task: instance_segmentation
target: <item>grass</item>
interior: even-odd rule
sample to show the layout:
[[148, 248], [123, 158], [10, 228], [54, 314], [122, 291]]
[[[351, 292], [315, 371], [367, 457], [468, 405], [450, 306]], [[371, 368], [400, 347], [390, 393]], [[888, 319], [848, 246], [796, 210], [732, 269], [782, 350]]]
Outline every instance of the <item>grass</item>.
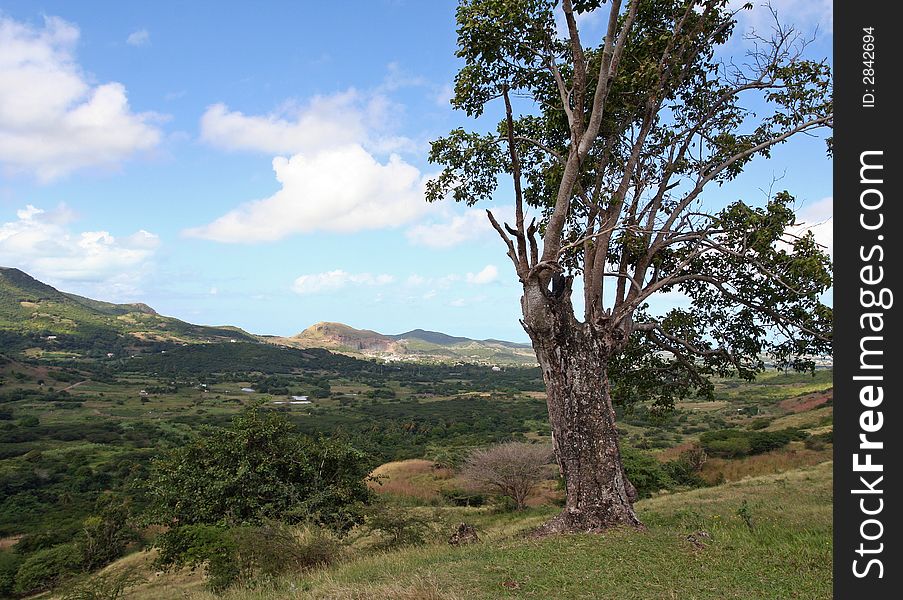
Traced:
[[766, 598], [818, 600], [832, 597], [832, 464], [827, 462], [781, 474], [751, 478], [715, 487], [664, 495], [639, 502], [637, 507], [646, 531], [618, 530], [601, 535], [572, 535], [533, 540], [522, 535], [554, 513], [552, 508], [533, 509], [519, 514], [496, 514], [474, 509], [448, 509], [445, 521], [460, 519], [476, 523], [481, 534], [480, 543], [456, 548], [441, 542], [379, 554], [363, 554], [330, 568], [262, 583], [254, 589], [233, 589], [218, 597], [198, 588], [196, 579], [188, 579], [184, 588], [174, 580], [151, 576], [147, 585], [134, 589], [128, 598], [138, 600], [187, 598], [191, 600], [362, 599], [459, 600], [505, 598], [574, 598], [624, 600], [698, 600]]
[[802, 443], [794, 442], [788, 448], [736, 459], [709, 458], [701, 469], [700, 476], [711, 485], [721, 481], [736, 481], [749, 477], [781, 473], [802, 467], [815, 465], [832, 459], [832, 447], [828, 446], [820, 450], [812, 450], [804, 448]]
[[431, 502], [439, 499], [440, 490], [447, 485], [454, 473], [449, 469], [437, 468], [432, 461], [420, 459], [412, 459], [385, 463], [374, 470], [372, 474], [378, 481], [370, 482], [369, 486], [378, 493], [398, 497], [408, 498], [424, 502]]

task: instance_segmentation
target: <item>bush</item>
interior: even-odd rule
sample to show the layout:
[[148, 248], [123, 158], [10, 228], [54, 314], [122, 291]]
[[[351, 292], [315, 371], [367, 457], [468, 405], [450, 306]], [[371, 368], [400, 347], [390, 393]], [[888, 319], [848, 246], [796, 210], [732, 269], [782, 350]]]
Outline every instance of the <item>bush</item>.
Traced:
[[160, 550], [157, 564], [164, 568], [185, 566], [204, 568], [208, 587], [211, 591], [220, 592], [235, 584], [251, 585], [261, 577], [272, 577], [289, 571], [297, 572], [331, 564], [341, 555], [341, 544], [323, 529], [313, 526], [294, 527], [280, 523], [267, 523], [259, 526], [242, 526], [230, 527], [203, 525], [188, 525], [172, 529], [159, 536], [157, 545]]
[[75, 543], [57, 545], [37, 552], [25, 559], [19, 568], [15, 577], [14, 591], [18, 594], [30, 594], [54, 588], [64, 580], [81, 571], [82, 567], [81, 553]]
[[129, 569], [116, 573], [102, 573], [83, 580], [74, 585], [62, 598], [62, 600], [119, 600], [124, 597], [129, 588], [139, 585], [145, 580], [133, 570]]
[[511, 499], [518, 510], [523, 509], [527, 497], [537, 484], [549, 476], [548, 464], [553, 460], [552, 448], [546, 445], [512, 441], [482, 449], [474, 450], [468, 457], [461, 474], [482, 489], [492, 489]]
[[486, 498], [485, 494], [481, 492], [453, 488], [451, 489], [443, 489], [439, 491], [440, 495], [445, 502], [454, 506], [459, 506], [478, 507], [483, 506], [486, 502]]
[[0, 597], [10, 597], [13, 593], [15, 582], [15, 576], [22, 562], [22, 556], [17, 552], [0, 550]]
[[626, 476], [636, 489], [638, 498], [648, 498], [655, 492], [673, 487], [674, 483], [660, 462], [654, 457], [648, 454], [627, 446], [621, 446], [621, 456]]
[[379, 549], [393, 549], [398, 547], [424, 544], [429, 536], [434, 533], [433, 526], [434, 519], [430, 519], [399, 507], [382, 504], [372, 506], [368, 513], [364, 525], [371, 532], [376, 533], [380, 540], [375, 546]]
[[732, 429], [724, 429], [706, 432], [700, 436], [700, 443], [703, 449], [710, 455], [727, 458], [735, 458], [750, 455], [759, 454], [783, 447], [793, 440], [800, 440], [809, 437], [806, 433], [794, 428], [789, 428], [784, 430], [772, 431], [751, 431]]
[[159, 524], [257, 524], [273, 519], [293, 523], [312, 520], [344, 531], [362, 520], [362, 505], [368, 503], [373, 496], [365, 484], [369, 470], [364, 455], [343, 441], [330, 438], [312, 439], [299, 434], [292, 423], [283, 415], [257, 407], [243, 411], [234, 420], [231, 428], [215, 430], [193, 440], [154, 462], [147, 488], [152, 500], [151, 518]]

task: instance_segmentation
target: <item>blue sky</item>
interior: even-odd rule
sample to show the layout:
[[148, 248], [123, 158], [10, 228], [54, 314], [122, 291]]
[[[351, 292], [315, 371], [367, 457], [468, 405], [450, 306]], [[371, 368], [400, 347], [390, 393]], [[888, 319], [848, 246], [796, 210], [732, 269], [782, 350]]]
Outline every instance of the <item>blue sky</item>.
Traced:
[[[447, 104], [456, 68], [454, 2], [389, 0], [345, 3], [336, 11], [314, 2], [55, 2], [6, 0], [0, 8], [0, 265], [18, 267], [63, 290], [115, 302], [144, 301], [164, 314], [203, 324], [235, 324], [252, 332], [291, 335], [321, 319], [395, 333], [419, 327], [479, 338], [526, 339], [519, 325], [519, 288], [500, 243], [478, 209], [423, 202], [422, 184], [436, 168], [427, 163], [428, 142], [457, 126], [486, 128], [491, 120], [472, 124]], [[820, 140], [809, 139], [782, 146], [770, 161], [755, 163], [740, 179], [716, 191], [709, 200], [714, 206], [741, 198], [757, 202], [774, 175], [799, 198], [801, 219], [823, 224], [831, 215], [831, 167]], [[830, 56], [830, 1], [782, 2], [772, 3], [803, 30], [819, 30], [809, 53]], [[503, 185], [491, 206], [503, 215], [510, 211], [510, 191]], [[584, 37], [598, 36], [601, 20], [586, 18]], [[830, 221], [818, 229], [819, 238], [830, 244]], [[744, 27], [763, 22], [759, 12], [744, 17]]]

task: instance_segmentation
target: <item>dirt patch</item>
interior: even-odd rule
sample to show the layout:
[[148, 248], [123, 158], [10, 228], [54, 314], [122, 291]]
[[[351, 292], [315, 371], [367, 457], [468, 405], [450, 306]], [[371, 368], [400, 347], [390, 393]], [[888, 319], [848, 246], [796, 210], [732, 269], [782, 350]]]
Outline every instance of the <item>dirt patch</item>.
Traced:
[[786, 412], [793, 413], [797, 413], [809, 411], [821, 406], [833, 399], [833, 389], [825, 391], [813, 393], [785, 400], [779, 403], [779, 407]]
[[0, 537], [0, 550], [4, 550], [9, 548], [13, 546], [21, 539], [22, 539], [23, 535], [15, 535], [17, 536]]

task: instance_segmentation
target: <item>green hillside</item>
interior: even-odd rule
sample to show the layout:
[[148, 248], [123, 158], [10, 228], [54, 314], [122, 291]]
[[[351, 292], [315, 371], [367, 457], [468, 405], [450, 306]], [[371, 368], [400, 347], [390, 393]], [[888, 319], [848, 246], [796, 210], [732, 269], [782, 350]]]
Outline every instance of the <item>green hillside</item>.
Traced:
[[114, 304], [65, 293], [39, 281], [18, 269], [0, 267], [0, 331], [7, 334], [4, 338], [17, 335], [32, 340], [56, 335], [55, 346], [64, 348], [67, 343], [94, 342], [126, 336], [135, 339], [182, 342], [226, 341], [231, 339], [254, 341], [255, 337], [239, 329], [231, 327], [209, 327], [190, 324], [174, 318], [162, 316], [145, 304]]
[[[816, 466], [697, 490], [661, 495], [636, 504], [646, 531], [612, 531], [603, 535], [576, 535], [535, 540], [524, 535], [556, 510], [548, 506], [517, 513], [493, 514], [491, 510], [476, 508], [419, 508], [439, 525], [435, 539], [425, 545], [388, 552], [369, 553], [352, 545], [346, 549], [345, 558], [329, 568], [288, 575], [260, 586], [231, 589], [220, 596], [204, 591], [201, 573], [187, 570], [163, 573], [154, 570], [152, 554], [136, 553], [107, 568], [106, 577], [131, 569], [137, 584], [126, 597], [138, 600], [194, 599], [259, 600], [283, 598], [478, 600], [497, 598], [573, 598], [623, 600], [794, 598], [813, 600], [832, 598], [832, 462], [825, 462]], [[447, 534], [461, 520], [477, 525], [480, 542], [457, 548], [446, 543]]]

